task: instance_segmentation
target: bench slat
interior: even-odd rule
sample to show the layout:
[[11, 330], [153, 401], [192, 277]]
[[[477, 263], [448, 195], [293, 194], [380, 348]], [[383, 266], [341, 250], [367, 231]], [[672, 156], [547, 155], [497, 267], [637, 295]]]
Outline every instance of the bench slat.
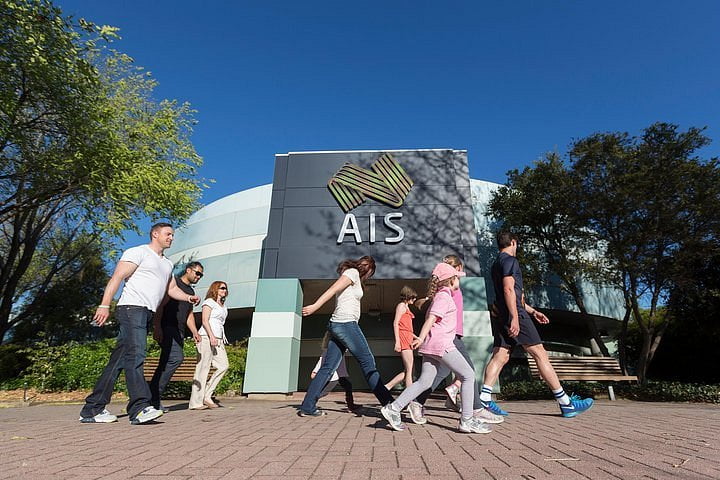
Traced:
[[[175, 371], [170, 381], [193, 381], [196, 365], [196, 358], [192, 358], [186, 357], [181, 364]], [[151, 380], [156, 369], [159, 363], [159, 357], [150, 357], [145, 359], [144, 368], [144, 376], [147, 381]], [[210, 378], [215, 369], [211, 367], [210, 371], [208, 374], [208, 378]]]
[[[637, 376], [624, 375], [616, 359], [609, 357], [551, 357], [549, 359], [560, 380], [593, 380], [616, 381], [633, 381], [637, 380]], [[540, 378], [538, 367], [533, 357], [528, 356], [528, 363], [533, 377]]]

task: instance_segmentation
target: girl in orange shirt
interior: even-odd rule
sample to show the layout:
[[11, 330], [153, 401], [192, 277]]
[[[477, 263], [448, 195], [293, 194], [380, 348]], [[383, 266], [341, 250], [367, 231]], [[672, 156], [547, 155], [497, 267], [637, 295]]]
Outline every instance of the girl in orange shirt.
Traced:
[[399, 353], [402, 359], [404, 367], [404, 371], [399, 373], [386, 384], [386, 388], [390, 390], [396, 385], [404, 380], [406, 389], [413, 383], [413, 371], [414, 353], [411, 346], [413, 339], [417, 338], [413, 332], [413, 321], [414, 315], [410, 310], [409, 305], [413, 304], [417, 298], [417, 293], [411, 287], [405, 286], [401, 289], [400, 296], [400, 302], [396, 307], [393, 325], [395, 340], [394, 350]]

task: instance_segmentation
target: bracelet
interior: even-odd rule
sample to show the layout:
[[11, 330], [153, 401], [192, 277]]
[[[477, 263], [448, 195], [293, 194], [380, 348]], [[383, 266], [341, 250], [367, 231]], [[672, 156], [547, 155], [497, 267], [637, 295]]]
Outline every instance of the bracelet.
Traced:
[[109, 309], [111, 307], [108, 305], [99, 305], [97, 308]]

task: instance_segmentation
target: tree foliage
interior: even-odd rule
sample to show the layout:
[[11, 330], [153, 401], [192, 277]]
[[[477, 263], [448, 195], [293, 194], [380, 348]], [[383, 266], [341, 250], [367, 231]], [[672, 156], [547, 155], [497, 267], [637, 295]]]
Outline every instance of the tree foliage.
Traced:
[[597, 134], [575, 143], [570, 153], [573, 172], [581, 178], [583, 206], [578, 210], [605, 249], [606, 255], [619, 275], [619, 286], [623, 291], [628, 309], [642, 334], [643, 342], [637, 366], [638, 377], [644, 382], [648, 368], [673, 316], [664, 314], [662, 306], [666, 304], [673, 286], [687, 274], [685, 255], [703, 255], [718, 248], [718, 223], [720, 211], [720, 172], [717, 159], [703, 160], [695, 156], [695, 152], [710, 142], [701, 129], [691, 128], [682, 133], [675, 124], [657, 123], [645, 129], [638, 139], [625, 134]]
[[195, 210], [202, 185], [195, 175], [201, 161], [190, 140], [194, 113], [189, 105], [165, 100], [158, 102], [151, 97], [157, 82], [128, 56], [108, 48], [118, 29], [62, 16], [62, 12], [46, 0], [9, 0], [0, 5], [0, 228], [0, 339], [48, 294], [61, 271], [66, 275], [88, 267], [75, 261], [102, 245], [107, 245], [125, 230], [137, 230], [133, 221], [139, 217], [183, 219]]

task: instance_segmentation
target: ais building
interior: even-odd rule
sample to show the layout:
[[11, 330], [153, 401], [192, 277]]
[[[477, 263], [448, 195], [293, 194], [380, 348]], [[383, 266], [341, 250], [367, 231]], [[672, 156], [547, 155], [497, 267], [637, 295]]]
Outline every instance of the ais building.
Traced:
[[[393, 315], [402, 285], [410, 285], [422, 296], [432, 267], [445, 255], [453, 253], [464, 259], [467, 277], [463, 278], [465, 342], [474, 358], [480, 379], [492, 346], [488, 306], [494, 299], [488, 270], [497, 252], [493, 235], [499, 226], [492, 225], [485, 212], [491, 194], [499, 185], [469, 178], [467, 151], [451, 149], [424, 150], [297, 152], [276, 155], [273, 183], [232, 194], [205, 207], [192, 216], [185, 227], [179, 230], [169, 258], [178, 263], [196, 259], [204, 264], [206, 274], [197, 289], [201, 296], [213, 280], [225, 280], [229, 286], [227, 331], [231, 340], [250, 336], [243, 393], [289, 393], [307, 387], [310, 371], [320, 355], [320, 342], [333, 307], [332, 300], [313, 316], [302, 318], [301, 306], [313, 302], [337, 278], [336, 267], [344, 259], [372, 255], [377, 262], [376, 274], [365, 285], [360, 324], [375, 355], [384, 380], [401, 371], [401, 363], [393, 348]], [[574, 312], [574, 304], [557, 289], [549, 287], [528, 293], [532, 304], [546, 311], [552, 323], [540, 329], [550, 351], [578, 354], [596, 353], [598, 345], [592, 341], [584, 319]], [[611, 349], [610, 336], [620, 318], [622, 302], [618, 292], [588, 284], [584, 288], [586, 305]], [[361, 390], [365, 385], [353, 360], [348, 364], [355, 385]], [[416, 315], [416, 331], [423, 319]]]

